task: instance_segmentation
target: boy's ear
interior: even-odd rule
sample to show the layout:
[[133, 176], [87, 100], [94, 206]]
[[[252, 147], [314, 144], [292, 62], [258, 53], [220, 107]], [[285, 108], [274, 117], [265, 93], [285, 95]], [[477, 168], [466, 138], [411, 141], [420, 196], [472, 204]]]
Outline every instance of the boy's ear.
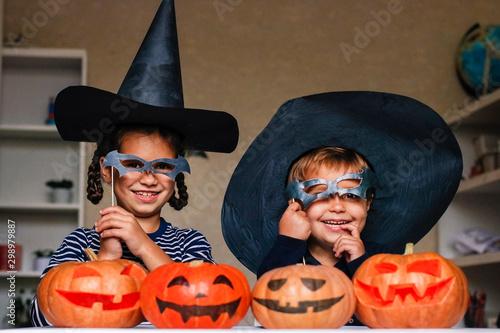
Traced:
[[369, 196], [367, 199], [367, 210], [368, 212], [371, 206], [372, 201], [373, 202], [375, 194], [374, 193], [370, 191]]

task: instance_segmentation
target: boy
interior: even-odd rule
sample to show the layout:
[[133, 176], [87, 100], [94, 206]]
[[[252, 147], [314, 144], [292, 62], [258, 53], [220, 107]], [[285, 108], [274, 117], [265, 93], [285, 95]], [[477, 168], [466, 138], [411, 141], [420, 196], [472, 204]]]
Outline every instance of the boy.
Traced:
[[[363, 91], [342, 91], [325, 93], [295, 98], [284, 103], [249, 147], [235, 169], [226, 191], [222, 209], [222, 231], [228, 247], [243, 265], [256, 274], [287, 263], [325, 264], [339, 266], [350, 276], [365, 257], [378, 252], [403, 253], [406, 243], [417, 243], [436, 223], [449, 205], [459, 185], [462, 173], [462, 159], [460, 149], [451, 130], [441, 116], [424, 104], [411, 98], [390, 93]], [[341, 147], [347, 149], [346, 154], [356, 153], [353, 157], [325, 158], [325, 162], [317, 162], [321, 147]], [[334, 213], [335, 209], [346, 209], [345, 203], [358, 209], [356, 219], [344, 213]], [[372, 196], [369, 187], [376, 187], [376, 195]], [[297, 202], [290, 203], [291, 199], [300, 199], [304, 207]], [[337, 178], [347, 173], [345, 181]], [[310, 181], [311, 177], [324, 180]], [[316, 207], [322, 207], [318, 214]]]
[[292, 167], [288, 176], [288, 185], [285, 191], [290, 203], [279, 222], [279, 234], [273, 247], [263, 260], [257, 272], [257, 277], [272, 269], [302, 262], [316, 265], [320, 264], [334, 266], [340, 269], [350, 278], [365, 259], [376, 253], [393, 253], [392, 249], [385, 245], [372, 242], [363, 243], [360, 235], [366, 223], [367, 214], [374, 196], [374, 189], [378, 184], [378, 180], [364, 159], [353, 150], [336, 147], [321, 147], [305, 153]]
[[[359, 265], [370, 255], [381, 252], [402, 253], [407, 242], [417, 243], [437, 222], [448, 206], [457, 190], [462, 172], [462, 161], [460, 149], [451, 130], [439, 115], [427, 106], [411, 98], [389, 93], [362, 91], [345, 91], [324, 93], [296, 98], [285, 102], [243, 155], [231, 178], [226, 192], [222, 209], [222, 230], [226, 243], [238, 260], [259, 276], [271, 268], [298, 263], [333, 265], [351, 276]], [[337, 148], [324, 148], [320, 147], [343, 147], [341, 154], [335, 158]], [[370, 188], [376, 188], [376, 196]]]

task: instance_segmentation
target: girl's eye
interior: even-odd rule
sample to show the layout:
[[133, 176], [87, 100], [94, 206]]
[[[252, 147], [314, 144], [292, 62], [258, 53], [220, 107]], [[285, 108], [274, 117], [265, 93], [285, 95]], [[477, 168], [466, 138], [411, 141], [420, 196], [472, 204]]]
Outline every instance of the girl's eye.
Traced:
[[153, 167], [155, 170], [163, 172], [167, 172], [172, 171], [175, 167], [176, 166], [171, 164], [165, 163], [158, 163], [153, 166]]
[[137, 160], [122, 160], [121, 163], [123, 166], [129, 169], [139, 169], [145, 166], [144, 165], [142, 162], [141, 162]]

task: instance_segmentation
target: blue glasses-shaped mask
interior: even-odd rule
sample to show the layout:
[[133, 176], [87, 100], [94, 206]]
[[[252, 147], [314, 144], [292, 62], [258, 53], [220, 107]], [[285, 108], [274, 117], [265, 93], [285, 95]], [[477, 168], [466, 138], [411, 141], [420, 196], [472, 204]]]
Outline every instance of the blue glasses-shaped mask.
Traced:
[[[363, 168], [360, 173], [350, 173], [342, 175], [333, 181], [329, 181], [322, 179], [312, 179], [301, 182], [297, 179], [294, 180], [288, 184], [285, 191], [285, 195], [288, 200], [297, 199], [301, 201], [304, 209], [305, 209], [314, 201], [321, 198], [327, 198], [336, 194], [337, 194], [341, 197], [347, 194], [350, 194], [367, 200], [366, 193], [367, 190], [372, 187], [380, 187], [380, 184], [375, 173], [369, 169]], [[348, 180], [359, 180], [356, 186], [344, 186], [338, 183]], [[313, 187], [314, 189], [314, 194], [309, 193]]]
[[142, 173], [143, 171], [150, 172], [154, 174], [163, 174], [174, 180], [179, 172], [186, 172], [190, 173], [190, 168], [188, 163], [184, 157], [179, 156], [175, 159], [165, 158], [158, 159], [151, 161], [146, 161], [138, 156], [118, 153], [118, 151], [114, 150], [107, 154], [103, 162], [103, 166], [111, 166], [118, 170], [120, 177], [129, 172], [137, 172]]

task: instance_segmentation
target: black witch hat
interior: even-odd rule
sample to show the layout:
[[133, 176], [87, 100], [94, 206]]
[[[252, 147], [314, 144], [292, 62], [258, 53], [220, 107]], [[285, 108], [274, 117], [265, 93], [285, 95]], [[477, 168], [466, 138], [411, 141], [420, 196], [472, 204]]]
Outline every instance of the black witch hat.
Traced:
[[233, 151], [237, 145], [239, 133], [236, 119], [226, 112], [184, 108], [180, 62], [174, 4], [173, 0], [163, 0], [140, 48], [117, 94], [86, 86], [71, 86], [61, 91], [56, 98], [54, 108], [54, 115], [57, 128], [62, 138], [69, 141], [82, 141], [95, 142], [100, 140], [103, 134], [109, 133], [116, 125], [129, 124], [155, 125], [168, 127], [178, 132], [185, 137], [187, 149], [205, 151], [228, 153]]
[[396, 251], [402, 253], [406, 243], [419, 241], [435, 224], [447, 208], [456, 192], [462, 175], [462, 155], [456, 139], [448, 126], [438, 114], [426, 105], [409, 97], [381, 92], [353, 91], [349, 92], [333, 92], [301, 97], [285, 102], [247, 150], [233, 173], [226, 192], [222, 209], [222, 230], [226, 243], [235, 256], [249, 269], [255, 273], [263, 258], [272, 247], [277, 236], [279, 221], [288, 204], [285, 194], [286, 179], [291, 164], [304, 153], [317, 147], [332, 146], [352, 149], [364, 156], [377, 175], [382, 187], [377, 189], [367, 217], [366, 225], [361, 234], [362, 240], [388, 244]]

